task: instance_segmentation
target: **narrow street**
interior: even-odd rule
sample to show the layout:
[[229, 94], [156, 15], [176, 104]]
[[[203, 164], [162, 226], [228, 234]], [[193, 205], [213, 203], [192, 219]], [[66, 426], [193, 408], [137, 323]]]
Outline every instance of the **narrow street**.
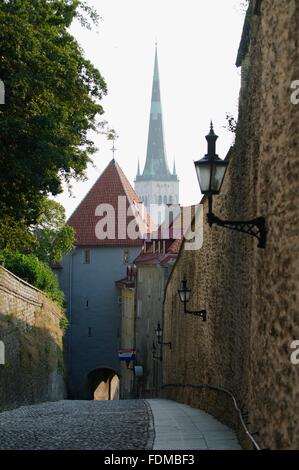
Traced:
[[162, 450], [172, 450], [187, 449], [191, 450], [226, 449], [235, 450], [240, 449], [235, 433], [211, 416], [201, 411], [173, 401], [156, 399], [152, 400], [92, 401], [70, 401], [48, 402], [37, 405], [21, 407], [15, 410], [0, 413], [0, 450], [7, 450], [142, 450], [147, 449]]

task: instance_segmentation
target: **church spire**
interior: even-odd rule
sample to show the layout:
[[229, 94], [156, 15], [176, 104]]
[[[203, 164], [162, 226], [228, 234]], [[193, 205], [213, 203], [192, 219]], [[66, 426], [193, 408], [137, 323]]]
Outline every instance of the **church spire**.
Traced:
[[177, 176], [176, 169], [176, 164], [174, 159], [173, 170], [173, 176]]
[[137, 173], [137, 177], [140, 177], [141, 176], [140, 171], [140, 162], [138, 158], [138, 164]]
[[142, 176], [136, 177], [136, 181], [146, 180], [165, 181], [171, 180], [173, 181], [178, 179], [171, 174], [167, 162], [165, 150], [162, 113], [160, 93], [160, 86], [158, 60], [157, 45], [156, 43], [154, 70], [152, 92], [150, 118], [148, 138], [146, 162]]

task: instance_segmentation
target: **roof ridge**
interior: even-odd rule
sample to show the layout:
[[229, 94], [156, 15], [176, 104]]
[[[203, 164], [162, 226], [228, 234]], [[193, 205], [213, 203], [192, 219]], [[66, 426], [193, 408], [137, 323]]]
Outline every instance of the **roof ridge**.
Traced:
[[[108, 245], [118, 246], [123, 245], [132, 246], [141, 245], [145, 234], [148, 233], [150, 226], [148, 214], [143, 209], [138, 207], [140, 200], [122, 169], [115, 160], [111, 160], [69, 218], [67, 223], [75, 229], [77, 238], [77, 245]], [[109, 235], [107, 231], [101, 227], [101, 223], [97, 214], [97, 209], [102, 204], [110, 205], [114, 210], [113, 222], [107, 212], [106, 215], [110, 221], [109, 229], [115, 228], [113, 238]], [[138, 238], [131, 238], [128, 228], [131, 221], [134, 221], [139, 231], [135, 233]], [[125, 198], [126, 202], [126, 212], [124, 212], [124, 207], [120, 209], [120, 196]], [[98, 238], [98, 233], [104, 233], [104, 238]], [[124, 230], [124, 220], [126, 224], [126, 237]], [[128, 213], [128, 205], [132, 210]], [[119, 218], [119, 210], [122, 211]]]
[[102, 176], [108, 168], [108, 167], [114, 163], [115, 163], [114, 159], [112, 160], [111, 160], [98, 177], [94, 183], [83, 198], [73, 211], [69, 217], [66, 222], [68, 224], [69, 221], [77, 210], [78, 210], [93, 189], [94, 187], [98, 182]]

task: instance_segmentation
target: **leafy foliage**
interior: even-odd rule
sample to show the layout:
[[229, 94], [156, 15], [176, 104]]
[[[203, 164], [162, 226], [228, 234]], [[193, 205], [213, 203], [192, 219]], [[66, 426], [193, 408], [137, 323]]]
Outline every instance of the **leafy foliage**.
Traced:
[[22, 224], [29, 225], [36, 222], [40, 209], [40, 204], [44, 196], [50, 194], [55, 195], [62, 191], [61, 181], [69, 182], [72, 177], [79, 179], [83, 177], [86, 166], [95, 150], [94, 144], [88, 137], [88, 131], [97, 129], [97, 118], [103, 111], [100, 101], [106, 90], [106, 84], [100, 73], [85, 57], [80, 47], [68, 30], [75, 16], [85, 25], [89, 25], [86, 15], [92, 22], [97, 20], [97, 15], [86, 3], [78, 0], [0, 0], [0, 76], [5, 85], [6, 103], [0, 110], [0, 186], [1, 190], [0, 211], [0, 219], [12, 218]]
[[29, 254], [33, 252], [37, 247], [37, 240], [35, 236], [31, 233], [26, 225], [23, 221], [16, 220], [11, 216], [7, 216], [2, 219], [0, 215], [0, 249], [7, 249], [11, 251], [17, 251], [21, 252], [25, 254]]
[[237, 130], [237, 122], [233, 115], [226, 113], [226, 117], [227, 125], [225, 127], [226, 129], [235, 134]]
[[37, 224], [34, 228], [33, 232], [36, 239], [35, 249], [33, 251], [38, 258], [48, 264], [54, 263], [60, 261], [64, 255], [73, 249], [75, 241], [75, 234], [74, 229], [65, 223], [65, 211], [62, 205], [53, 200], [47, 199], [45, 198], [42, 204], [41, 211], [42, 211], [38, 219]]
[[59, 325], [61, 329], [65, 331], [68, 327], [69, 325], [69, 321], [66, 317], [62, 317], [60, 320]]
[[4, 266], [7, 269], [22, 279], [43, 291], [53, 300], [62, 305], [64, 297], [63, 292], [60, 291], [58, 285], [58, 281], [55, 275], [50, 268], [40, 261], [33, 255], [26, 255], [19, 253], [14, 253], [6, 249], [4, 250], [0, 250], [0, 261]]

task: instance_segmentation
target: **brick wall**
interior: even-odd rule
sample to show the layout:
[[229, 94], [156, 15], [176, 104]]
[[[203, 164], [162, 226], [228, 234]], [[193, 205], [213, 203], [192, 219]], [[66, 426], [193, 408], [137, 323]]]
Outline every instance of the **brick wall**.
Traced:
[[[165, 303], [165, 334], [173, 343], [173, 351], [167, 351], [164, 362], [164, 383], [181, 384], [195, 384], [206, 383], [227, 388], [235, 394], [239, 404], [249, 411], [250, 431], [259, 432], [257, 439], [261, 446], [274, 449], [299, 448], [299, 367], [290, 363], [290, 343], [299, 337], [299, 260], [299, 213], [299, 168], [298, 145], [299, 107], [291, 104], [291, 81], [299, 79], [299, 4], [297, 0], [262, 0], [261, 15], [252, 16], [249, 50], [243, 64], [243, 77], [240, 97], [239, 128], [221, 195], [214, 198], [214, 212], [223, 219], [247, 219], [261, 215], [266, 217], [269, 232], [266, 249], [258, 249], [256, 239], [221, 228], [204, 225], [204, 243], [202, 249], [196, 252], [182, 250], [168, 284]], [[166, 388], [165, 395], [207, 410], [229, 424], [237, 427], [231, 404], [220, 393], [188, 389]], [[185, 272], [192, 291], [190, 309], [207, 308], [209, 320], [205, 323], [195, 317], [185, 316], [176, 291]], [[207, 204], [204, 200], [204, 212], [207, 213]]]
[[64, 395], [62, 340], [63, 330], [58, 326], [62, 315], [61, 309], [41, 292], [15, 276], [0, 265], [0, 340], [5, 344], [5, 364], [0, 366], [0, 410], [12, 408], [27, 404], [62, 399]]

